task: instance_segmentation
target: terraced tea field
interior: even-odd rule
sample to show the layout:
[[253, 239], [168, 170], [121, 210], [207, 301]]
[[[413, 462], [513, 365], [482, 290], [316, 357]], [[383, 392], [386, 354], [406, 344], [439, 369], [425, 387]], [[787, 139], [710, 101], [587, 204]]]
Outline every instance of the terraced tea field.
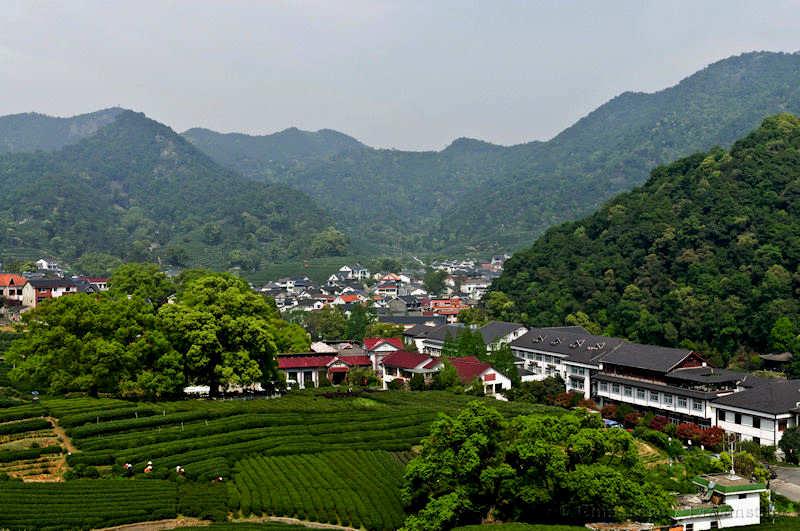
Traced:
[[[165, 518], [177, 514], [216, 520], [266, 515], [285, 516], [372, 529], [396, 529], [405, 517], [398, 493], [405, 462], [439, 413], [455, 413], [475, 398], [441, 392], [410, 393], [376, 392], [357, 397], [296, 394], [277, 399], [210, 401], [186, 401], [152, 404], [106, 399], [43, 399], [39, 403], [0, 409], [0, 426], [24, 423], [46, 439], [42, 416], [54, 417], [78, 449], [65, 460], [74, 471], [106, 479], [70, 480], [60, 484], [3, 483], [0, 504], [10, 504], [14, 511], [0, 511], [0, 528], [19, 526], [36, 514], [36, 508], [84, 496], [91, 499], [65, 528], [103, 526], [135, 521], [140, 515], [135, 505], [142, 505]], [[488, 401], [510, 416], [541, 411], [540, 406]], [[119, 509], [101, 518], [105, 488], [118, 501]], [[134, 466], [130, 475], [121, 467], [128, 462]], [[178, 477], [177, 466], [184, 468], [186, 477]], [[145, 474], [145, 466], [152, 460], [152, 471]], [[37, 520], [29, 520], [29, 527], [37, 527]], [[138, 504], [123, 502], [129, 497]]]

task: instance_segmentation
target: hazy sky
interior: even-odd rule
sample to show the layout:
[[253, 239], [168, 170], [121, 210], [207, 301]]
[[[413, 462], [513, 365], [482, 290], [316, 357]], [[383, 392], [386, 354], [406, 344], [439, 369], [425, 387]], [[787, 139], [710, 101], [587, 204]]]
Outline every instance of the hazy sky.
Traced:
[[35, 111], [58, 115], [73, 115], [115, 105], [138, 110], [181, 131], [193, 126], [263, 134], [294, 126], [306, 129], [335, 128], [374, 146], [438, 150], [460, 135], [506, 144], [548, 138], [624, 90], [654, 91], [671, 85], [717, 59], [752, 50], [797, 51], [800, 47], [800, 1], [585, 1], [522, 2], [484, 1], [290, 1], [78, 2], [0, 2], [0, 114]]

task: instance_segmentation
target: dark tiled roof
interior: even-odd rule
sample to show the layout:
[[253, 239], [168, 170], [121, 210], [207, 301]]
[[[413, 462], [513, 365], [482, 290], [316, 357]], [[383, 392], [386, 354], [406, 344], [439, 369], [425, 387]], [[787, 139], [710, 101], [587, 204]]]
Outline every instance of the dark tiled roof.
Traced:
[[711, 384], [730, 383], [734, 384], [749, 377], [748, 373], [710, 367], [679, 368], [668, 373], [669, 378], [695, 383], [707, 383]]
[[62, 287], [77, 287], [78, 285], [74, 281], [66, 279], [31, 279], [27, 281], [34, 287], [37, 288], [43, 288], [52, 289]]
[[436, 328], [422, 324], [418, 324], [404, 331], [404, 336], [413, 338], [426, 337], [428, 333]]
[[719, 398], [714, 401], [715, 404], [734, 407], [772, 414], [788, 413], [797, 408], [800, 401], [800, 380], [770, 380], [762, 385], [746, 390]]
[[380, 322], [398, 324], [423, 324], [427, 322], [433, 322], [442, 325], [446, 323], [446, 318], [442, 316], [390, 316], [379, 316], [378, 321]]
[[457, 325], [442, 325], [431, 329], [424, 337], [436, 341], [444, 342], [448, 335], [453, 339], [454, 339], [466, 329], [466, 327]]
[[690, 350], [623, 342], [611, 352], [603, 356], [602, 363], [641, 369], [665, 373], [677, 365], [693, 352]]
[[524, 326], [522, 324], [498, 321], [490, 321], [479, 329], [485, 344], [489, 345], [501, 338], [508, 335]]
[[667, 393], [685, 396], [693, 398], [704, 399], [712, 399], [717, 396], [715, 393], [704, 392], [686, 388], [636, 380], [628, 378], [616, 376], [608, 374], [599, 373], [591, 378], [594, 380], [614, 383]]
[[570, 361], [588, 364], [595, 362], [603, 356], [611, 352], [625, 341], [618, 338], [593, 335], [580, 326], [569, 326], [567, 327], [556, 327], [532, 328], [525, 334], [511, 343], [512, 347], [530, 349], [559, 354], [567, 356]]

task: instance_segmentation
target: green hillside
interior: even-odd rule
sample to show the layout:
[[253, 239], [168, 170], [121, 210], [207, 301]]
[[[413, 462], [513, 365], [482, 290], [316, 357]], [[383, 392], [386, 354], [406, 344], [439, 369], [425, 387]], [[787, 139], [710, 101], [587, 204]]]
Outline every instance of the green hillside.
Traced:
[[[550, 226], [588, 214], [618, 193], [644, 183], [651, 167], [718, 145], [727, 146], [759, 124], [767, 116], [781, 112], [800, 113], [800, 54], [755, 52], [722, 60], [692, 75], [672, 87], [651, 94], [627, 92], [606, 103], [552, 139], [507, 147], [461, 138], [440, 152], [415, 152], [357, 147], [288, 157], [264, 137], [206, 135], [202, 142], [187, 134], [203, 150], [219, 162], [253, 178], [283, 183], [303, 190], [327, 208], [340, 227], [346, 228], [358, 252], [443, 251], [471, 251], [482, 254], [497, 250], [510, 250], [529, 244]], [[242, 150], [231, 157], [232, 145]]]
[[0, 198], [0, 248], [4, 257], [14, 257], [15, 249], [22, 249], [28, 257], [34, 250], [69, 261], [89, 252], [107, 253], [128, 260], [155, 260], [179, 266], [240, 267], [253, 271], [274, 260], [306, 256], [322, 256], [343, 252], [347, 242], [332, 227], [328, 216], [304, 194], [280, 184], [270, 185], [249, 180], [221, 167], [166, 126], [131, 111], [124, 111], [94, 134], [54, 152], [21, 153], [0, 155], [0, 182], [5, 193]]
[[0, 117], [0, 153], [44, 151], [53, 151], [78, 141], [97, 132], [102, 127], [112, 122], [124, 110], [119, 108], [112, 108], [67, 118], [54, 117], [36, 113], [27, 113], [11, 115]]
[[515, 318], [540, 325], [559, 325], [571, 314], [583, 312], [606, 332], [646, 343], [676, 345], [687, 339], [692, 345], [724, 362], [739, 350], [790, 350], [800, 348], [800, 267], [800, 119], [786, 113], [765, 120], [761, 127], [733, 145], [730, 151], [718, 148], [654, 169], [651, 178], [642, 188], [620, 195], [590, 217], [550, 229], [529, 248], [513, 256], [492, 289], [504, 292], [513, 299]]

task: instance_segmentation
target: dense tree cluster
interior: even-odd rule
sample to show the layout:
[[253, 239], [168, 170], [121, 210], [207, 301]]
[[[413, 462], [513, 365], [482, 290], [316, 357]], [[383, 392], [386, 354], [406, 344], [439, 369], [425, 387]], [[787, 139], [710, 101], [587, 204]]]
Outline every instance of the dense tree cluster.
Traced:
[[17, 383], [53, 393], [80, 391], [95, 395], [102, 393], [131, 397], [161, 398], [179, 395], [184, 385], [209, 384], [213, 395], [226, 386], [271, 385], [277, 380], [275, 357], [276, 352], [306, 351], [309, 340], [302, 328], [282, 321], [274, 306], [250, 289], [246, 282], [229, 274], [189, 271], [174, 282], [153, 266], [128, 264], [118, 269], [111, 278], [111, 291], [103, 294], [80, 294], [60, 297], [46, 302], [24, 315], [22, 327], [26, 332], [10, 346], [5, 356], [15, 367], [8, 376]]
[[650, 482], [638, 456], [633, 438], [626, 430], [605, 430], [599, 417], [580, 410], [558, 416], [542, 415], [518, 417], [510, 421], [490, 407], [474, 401], [456, 417], [445, 416], [433, 424], [430, 435], [423, 441], [421, 453], [407, 466], [403, 496], [410, 514], [404, 529], [433, 531], [486, 521], [553, 522], [561, 521], [582, 523], [588, 520], [624, 521], [629, 519], [655, 522], [667, 520], [671, 505], [671, 497], [658, 486]]
[[493, 289], [506, 295], [513, 306], [513, 317], [539, 325], [581, 324], [591, 330], [647, 343], [691, 346], [712, 356], [713, 362], [724, 363], [741, 348], [769, 351], [797, 349], [800, 330], [800, 119], [786, 114], [766, 119], [761, 127], [734, 145], [731, 150], [713, 149], [655, 169], [646, 186], [616, 198], [595, 214], [582, 220], [552, 228], [529, 249], [512, 257]]

